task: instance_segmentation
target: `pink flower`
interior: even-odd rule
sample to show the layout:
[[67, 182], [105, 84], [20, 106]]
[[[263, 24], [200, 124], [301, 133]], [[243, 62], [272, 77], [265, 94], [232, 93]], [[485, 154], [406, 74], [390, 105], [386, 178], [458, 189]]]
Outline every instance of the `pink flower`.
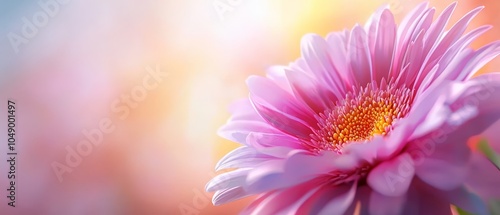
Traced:
[[[475, 192], [473, 180], [467, 176], [474, 160], [469, 159], [472, 153], [466, 143], [469, 137], [481, 133], [500, 117], [500, 74], [494, 73], [471, 78], [483, 65], [500, 53], [500, 42], [495, 42], [474, 51], [468, 45], [491, 26], [483, 26], [465, 33], [468, 24], [483, 8], [477, 8], [468, 13], [448, 30], [444, 29], [457, 4], [451, 4], [433, 21], [435, 10], [424, 3], [416, 7], [397, 27], [390, 9], [382, 8], [375, 13], [364, 27], [356, 25], [352, 30], [331, 33], [324, 39], [316, 35], [306, 35], [301, 43], [302, 57], [288, 66], [271, 68], [266, 77], [250, 77], [247, 81], [250, 92], [249, 98], [237, 102], [231, 107], [232, 117], [218, 132], [221, 136], [244, 145], [227, 154], [217, 165], [216, 170], [237, 168], [217, 176], [207, 184], [206, 191], [216, 191], [212, 202], [217, 205], [259, 193], [256, 200], [244, 210], [242, 214], [351, 214], [357, 209], [362, 214], [451, 214], [450, 203], [475, 214], [488, 213], [482, 197]], [[498, 175], [498, 171], [484, 173]]]

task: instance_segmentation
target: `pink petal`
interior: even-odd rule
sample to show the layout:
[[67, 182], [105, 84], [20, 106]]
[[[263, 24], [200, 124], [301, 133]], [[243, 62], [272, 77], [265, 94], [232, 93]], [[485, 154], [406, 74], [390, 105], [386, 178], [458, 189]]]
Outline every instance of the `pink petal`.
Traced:
[[351, 186], [339, 186], [330, 193], [328, 194], [332, 196], [330, 197], [328, 202], [322, 207], [318, 214], [323, 215], [337, 214], [341, 214], [349, 208], [353, 202], [354, 197], [355, 197], [357, 185], [357, 181], [353, 182]]
[[[404, 18], [400, 24], [398, 30], [397, 34], [398, 42], [396, 59], [402, 59], [402, 56], [398, 55], [400, 54], [404, 54], [405, 50], [404, 46], [405, 47], [407, 46], [409, 35], [413, 32], [416, 25], [417, 20], [420, 20], [420, 18], [428, 8], [428, 2], [422, 2], [417, 6], [407, 15]], [[394, 67], [396, 68], [396, 72], [400, 70], [402, 66], [399, 61], [394, 61]]]
[[452, 27], [446, 34], [439, 42], [439, 44], [436, 48], [434, 53], [431, 56], [431, 58], [435, 58], [436, 56], [441, 54], [445, 52], [450, 46], [462, 36], [471, 20], [483, 9], [483, 7], [479, 7], [467, 13], [464, 17], [463, 17], [454, 25]]
[[[420, 19], [418, 18], [427, 10], [428, 6], [428, 2], [423, 2], [418, 5], [411, 11], [410, 11], [408, 15], [406, 15], [400, 24], [398, 30], [398, 38], [406, 38], [406, 35], [413, 31], [415, 25], [416, 25], [415, 21]], [[401, 47], [404, 46], [404, 43], [399, 43], [398, 46], [398, 50], [401, 50]]]
[[259, 152], [255, 149], [247, 146], [242, 146], [230, 152], [223, 157], [216, 165], [216, 171], [231, 168], [240, 168], [251, 167], [259, 164], [268, 160], [273, 159], [273, 157]]
[[453, 2], [453, 3], [446, 7], [431, 26], [425, 39], [426, 43], [426, 49], [423, 51], [431, 53], [434, 51], [433, 48], [436, 48], [439, 43], [438, 42], [438, 41], [443, 34], [444, 33], [444, 29], [457, 5], [457, 2]]
[[409, 187], [414, 175], [415, 171], [412, 160], [409, 154], [404, 153], [389, 161], [386, 161], [380, 164], [370, 171], [368, 176], [367, 181], [371, 188], [377, 192], [383, 195], [390, 196], [401, 196], [405, 194]]
[[339, 32], [334, 32], [327, 35], [326, 39], [329, 46], [330, 52], [330, 59], [333, 64], [338, 71], [343, 71], [339, 74], [344, 77], [344, 79], [346, 86], [351, 86], [360, 87], [355, 77], [347, 60], [348, 56], [347, 55], [348, 41], [349, 37], [344, 35]]
[[491, 26], [482, 26], [476, 29], [475, 29], [468, 33], [447, 49], [445, 53], [441, 56], [436, 59], [432, 59], [431, 62], [435, 62], [435, 64], [431, 63], [427, 65], [434, 65], [432, 69], [427, 74], [424, 79], [421, 83], [416, 82], [414, 86], [420, 86], [416, 95], [420, 94], [432, 84], [430, 83], [441, 83], [442, 80], [455, 80], [458, 75], [462, 71], [462, 67], [453, 66], [461, 62], [460, 58], [466, 60], [470, 57], [472, 52], [468, 50], [467, 46], [482, 34], [491, 28]]
[[[394, 56], [394, 52], [396, 40], [396, 26], [393, 14], [389, 10], [385, 9], [382, 13], [377, 28], [376, 36], [369, 36], [370, 39], [374, 39], [371, 37], [376, 37], [376, 41], [373, 49], [372, 50], [372, 54], [373, 70], [372, 70], [375, 83], [379, 83], [383, 78], [388, 79], [390, 78], [389, 74], [391, 73], [392, 63]], [[369, 32], [370, 35], [375, 32]]]
[[295, 214], [327, 214], [325, 215], [334, 214], [343, 214], [353, 203], [354, 198], [356, 193], [357, 182], [354, 183], [346, 184], [339, 186], [335, 186], [325, 185], [310, 197], [299, 209]]
[[365, 162], [373, 164], [375, 162], [379, 160], [385, 160], [390, 158], [400, 151], [406, 146], [408, 137], [412, 134], [411, 133], [417, 125], [409, 124], [412, 122], [407, 119], [402, 119], [393, 127], [395, 127], [391, 134], [387, 136], [382, 136], [378, 135], [367, 141], [354, 142], [347, 145], [342, 149], [342, 154], [347, 156], [351, 156], [355, 159], [359, 160], [359, 162]]
[[[456, 83], [450, 86], [447, 93], [441, 95], [447, 95], [437, 102], [437, 107], [444, 108], [443, 115], [446, 120], [437, 120], [433, 117], [428, 117], [421, 124], [424, 126], [432, 125], [432, 129], [422, 130], [424, 129], [417, 130], [418, 135], [411, 136], [417, 138], [409, 144], [407, 152], [411, 154], [417, 164], [416, 173], [422, 180], [439, 189], [450, 190], [462, 184], [465, 177], [468, 160], [470, 152], [466, 144], [469, 137], [476, 135], [483, 131], [494, 122], [500, 118], [500, 97], [494, 95], [494, 91], [500, 91], [500, 74], [487, 74], [463, 83]], [[426, 123], [431, 120], [433, 123]]]
[[321, 84], [304, 73], [291, 70], [286, 71], [286, 75], [290, 81], [291, 88], [296, 98], [297, 98], [309, 107], [316, 113], [321, 113], [328, 108], [339, 99], [329, 90]]
[[435, 50], [439, 44], [438, 40], [442, 35], [444, 33], [444, 29], [450, 18], [450, 17], [454, 10], [457, 4], [458, 3], [454, 2], [445, 9], [439, 16], [429, 29], [427, 34], [425, 36], [424, 41], [425, 41], [422, 53], [427, 53], [425, 59], [420, 67], [420, 70], [413, 85], [414, 89], [418, 88], [424, 78], [433, 75], [427, 75], [434, 70], [432, 70], [436, 64], [436, 59], [431, 58], [432, 54]]
[[[499, 184], [500, 180], [500, 172], [497, 167], [493, 164], [483, 155], [478, 152], [472, 153], [471, 163], [470, 167], [467, 173], [466, 184], [473, 192], [478, 194], [482, 198], [487, 201], [500, 199], [500, 188]], [[495, 131], [498, 132], [498, 130]]]
[[[249, 134], [246, 141], [248, 144], [259, 151], [264, 153], [264, 149], [267, 149], [271, 147], [276, 148], [278, 147], [283, 148], [288, 148], [288, 151], [295, 149], [305, 149], [304, 145], [296, 138], [289, 135], [284, 134], [268, 133], [261, 133], [255, 132]], [[269, 154], [271, 155], [281, 157], [282, 154], [279, 155], [275, 154]], [[266, 151], [269, 152], [269, 150]]]
[[318, 155], [312, 154], [302, 151], [291, 151], [288, 158], [281, 160], [276, 160], [263, 163], [260, 165], [255, 167], [249, 174], [245, 189], [253, 193], [258, 193], [293, 186], [318, 177], [323, 176], [334, 170], [343, 171], [352, 170], [360, 165], [359, 161], [349, 156], [339, 156], [336, 152], [326, 151]]
[[[406, 66], [409, 65], [405, 61], [408, 51], [409, 46], [413, 43], [419, 34], [422, 34], [426, 32], [431, 23], [434, 10], [432, 9], [428, 9], [426, 3], [422, 3], [416, 8], [414, 12], [418, 12], [417, 14], [413, 14], [405, 17], [405, 18], [398, 29], [398, 46], [394, 61], [393, 62], [394, 72], [403, 71]], [[417, 74], [407, 73], [412, 71], [405, 72], [403, 81], [407, 79], [406, 76], [410, 76], [412, 77]], [[395, 72], [393, 78], [398, 74]], [[411, 18], [407, 21], [406, 18]]]
[[411, 143], [407, 152], [413, 155], [416, 163], [416, 173], [422, 180], [439, 189], [450, 190], [455, 188], [463, 183], [467, 174], [466, 170], [470, 155], [470, 151], [467, 145], [467, 141], [470, 137], [479, 133], [485, 129], [500, 117], [500, 113], [495, 116], [488, 115], [476, 118], [465, 123], [456, 128], [454, 127], [443, 127], [438, 130]]
[[243, 211], [243, 214], [254, 214], [263, 215], [270, 214], [268, 215], [281, 214], [291, 214], [295, 211], [313, 194], [319, 189], [321, 188], [321, 184], [316, 183], [316, 181], [312, 181], [297, 186], [286, 189], [280, 190], [273, 192], [269, 195], [267, 195], [258, 200], [259, 204], [250, 207]]
[[384, 11], [389, 9], [389, 5], [385, 4], [375, 10], [365, 24], [364, 28], [367, 33], [368, 37], [368, 42], [370, 50], [374, 50], [375, 45], [377, 38], [377, 30], [380, 22], [381, 16]]
[[452, 161], [448, 161], [439, 159], [426, 158], [422, 164], [417, 167], [417, 174], [420, 179], [433, 186], [440, 189], [446, 190], [450, 190], [455, 188], [463, 183], [465, 176], [466, 172], [466, 168], [465, 164], [467, 157], [466, 157], [464, 162], [458, 163], [452, 163]]
[[439, 196], [434, 192], [424, 183], [418, 180], [414, 180], [407, 194], [406, 203], [401, 214], [408, 215], [434, 214], [438, 215], [451, 215], [451, 211], [450, 204], [446, 199]]
[[235, 101], [230, 104], [229, 109], [230, 114], [231, 112], [231, 117], [229, 121], [235, 121], [239, 120], [248, 121], [258, 121], [265, 122], [258, 114], [252, 105], [249, 99], [247, 98], [243, 98], [245, 99], [240, 99]]
[[368, 208], [369, 206], [369, 214], [374, 215], [397, 215], [401, 214], [402, 211], [405, 203], [406, 203], [406, 196], [396, 196], [398, 197], [386, 196], [372, 191], [370, 194], [369, 203]]
[[289, 82], [285, 74], [285, 71], [286, 67], [282, 66], [273, 66], [267, 69], [266, 77], [274, 81], [276, 84], [287, 92], [291, 94], [292, 92]]
[[221, 190], [216, 191], [213, 197], [212, 202], [215, 206], [219, 205], [234, 201], [248, 196], [251, 195], [246, 192], [242, 187], [235, 187], [233, 188], [232, 188]]
[[342, 76], [340, 74], [342, 71], [337, 70], [330, 58], [329, 51], [329, 47], [325, 40], [319, 36], [313, 34], [309, 34], [302, 37], [301, 46], [302, 55], [304, 59], [310, 70], [318, 82], [327, 87], [339, 98], [341, 98], [345, 95], [346, 91], [346, 86]]
[[281, 132], [272, 127], [268, 124], [264, 122], [256, 121], [230, 121], [219, 129], [217, 133], [220, 136], [229, 140], [246, 145], [247, 145], [246, 139], [249, 134], [253, 132], [274, 133], [280, 134]]
[[[477, 195], [471, 192], [465, 187], [459, 187], [459, 188], [439, 194], [439, 196], [443, 196], [443, 198], [447, 199], [450, 203], [470, 213], [475, 214], [489, 214], [489, 210], [486, 201], [481, 200]], [[492, 188], [497, 187], [496, 185], [489, 187]], [[437, 192], [439, 191], [434, 191]]]
[[212, 192], [218, 190], [229, 189], [227, 188], [241, 187], [241, 186], [245, 181], [249, 171], [249, 169], [238, 169], [236, 170], [218, 175], [208, 182], [205, 188], [207, 192]]
[[353, 28], [350, 39], [349, 38], [348, 55], [348, 61], [350, 64], [353, 73], [357, 81], [360, 86], [365, 86], [369, 83], [371, 83], [372, 77], [371, 78], [372, 70], [372, 65], [368, 43], [366, 34], [363, 29], [363, 28], [357, 25]]
[[311, 133], [311, 127], [316, 127], [315, 120], [313, 117], [314, 113], [305, 107], [288, 93], [268, 79], [255, 76], [251, 76], [247, 81], [251, 94], [250, 96], [252, 103], [259, 114], [270, 124], [274, 127], [284, 132], [303, 138], [308, 138]]
[[487, 63], [500, 54], [500, 42], [496, 41], [485, 46], [476, 51], [475, 53], [467, 63], [460, 74], [459, 73], [456, 79], [459, 80], [464, 80], [470, 77], [474, 74]]

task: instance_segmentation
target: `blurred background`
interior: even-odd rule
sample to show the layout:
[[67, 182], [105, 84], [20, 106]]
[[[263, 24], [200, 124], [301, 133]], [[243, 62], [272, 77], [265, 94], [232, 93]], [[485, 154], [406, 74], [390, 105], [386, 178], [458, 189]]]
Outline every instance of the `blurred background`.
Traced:
[[[299, 40], [305, 33], [316, 33], [324, 36], [331, 31], [338, 31], [366, 21], [372, 12], [382, 4], [389, 4], [393, 9], [398, 22], [411, 8], [422, 1], [412, 0], [327, 0], [193, 0], [177, 1], [142, 0], [72, 0], [66, 1], [46, 0], [30, 1], [0, 0], [0, 96], [1, 100], [0, 129], [0, 214], [61, 214], [68, 215], [93, 214], [97, 215], [124, 214], [235, 214], [248, 204], [251, 198], [220, 206], [212, 206], [209, 194], [204, 191], [205, 183], [215, 176], [214, 165], [224, 154], [239, 146], [217, 136], [216, 131], [228, 118], [227, 106], [235, 99], [248, 95], [244, 80], [250, 75], [263, 75], [269, 66], [287, 64], [300, 56]], [[460, 0], [453, 21], [479, 5], [487, 6], [473, 22], [469, 29], [488, 24], [495, 26], [472, 45], [476, 48], [500, 38], [499, 1]], [[8, 163], [6, 139], [7, 99], [13, 99], [17, 106], [17, 171], [16, 208], [7, 207]], [[481, 73], [500, 70], [500, 58], [485, 66]], [[453, 1], [435, 0], [430, 3], [440, 12]], [[101, 140], [90, 148], [82, 148], [89, 135]], [[80, 160], [73, 158], [72, 166], [66, 162], [68, 155], [76, 151], [80, 154]], [[112, 131], [106, 132], [99, 130], [104, 122], [111, 122]]]

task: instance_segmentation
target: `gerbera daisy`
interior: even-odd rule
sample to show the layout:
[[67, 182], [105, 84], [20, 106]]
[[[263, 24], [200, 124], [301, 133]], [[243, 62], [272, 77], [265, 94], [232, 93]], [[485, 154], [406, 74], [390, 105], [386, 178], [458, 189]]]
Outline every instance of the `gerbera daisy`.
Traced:
[[[418, 6], [397, 26], [390, 10], [384, 7], [375, 12], [364, 27], [357, 25], [350, 30], [331, 33], [325, 38], [313, 34], [304, 36], [301, 43], [302, 57], [287, 66], [272, 67], [265, 77], [251, 76], [247, 81], [250, 93], [249, 98], [238, 101], [231, 106], [232, 117], [219, 131], [220, 136], [244, 145], [226, 155], [216, 166], [217, 170], [237, 168], [217, 176], [207, 184], [206, 191], [216, 191], [212, 202], [217, 205], [252, 195], [260, 195], [242, 214], [352, 214], [356, 209], [362, 214], [451, 214], [450, 203], [474, 214], [486, 214], [487, 209], [470, 178], [466, 177], [473, 160], [469, 159], [472, 152], [466, 144], [469, 137], [480, 133], [500, 117], [500, 74], [494, 73], [472, 77], [482, 66], [500, 53], [500, 42], [494, 42], [474, 51], [468, 45], [491, 26], [483, 26], [465, 33], [468, 24], [483, 8], [477, 8], [469, 12], [449, 29], [445, 29], [457, 3], [450, 4], [433, 22], [435, 10], [424, 3]], [[496, 171], [484, 174], [500, 174]]]

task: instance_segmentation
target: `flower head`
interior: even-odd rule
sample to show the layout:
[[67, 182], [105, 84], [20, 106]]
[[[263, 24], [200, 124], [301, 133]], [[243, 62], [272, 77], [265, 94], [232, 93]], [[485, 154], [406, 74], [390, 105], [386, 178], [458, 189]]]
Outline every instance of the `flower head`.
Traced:
[[471, 152], [466, 143], [469, 137], [480, 133], [500, 117], [500, 96], [496, 94], [500, 87], [500, 74], [494, 73], [471, 78], [474, 73], [490, 60], [500, 53], [500, 42], [494, 42], [476, 50], [469, 48], [470, 43], [491, 27], [483, 26], [465, 33], [468, 24], [481, 8], [472, 10], [450, 28], [445, 29], [456, 4], [451, 4], [433, 21], [435, 10], [425, 3], [418, 6], [397, 26], [390, 9], [380, 8], [363, 27], [357, 25], [351, 30], [331, 33], [324, 39], [316, 35], [306, 35], [301, 43], [302, 57], [289, 65], [272, 67], [265, 77], [252, 76], [247, 81], [250, 92], [249, 98], [238, 101], [231, 106], [232, 118], [219, 131], [219, 135], [243, 145], [226, 155], [217, 165], [217, 169], [237, 168], [235, 170], [218, 175], [207, 184], [207, 191], [216, 191], [213, 200], [214, 204], [221, 204], [252, 195], [261, 195], [242, 213], [261, 214], [351, 214], [357, 208], [364, 214], [450, 214], [450, 203], [473, 213], [486, 213], [484, 205], [478, 203], [473, 184], [466, 176], [469, 171]]

